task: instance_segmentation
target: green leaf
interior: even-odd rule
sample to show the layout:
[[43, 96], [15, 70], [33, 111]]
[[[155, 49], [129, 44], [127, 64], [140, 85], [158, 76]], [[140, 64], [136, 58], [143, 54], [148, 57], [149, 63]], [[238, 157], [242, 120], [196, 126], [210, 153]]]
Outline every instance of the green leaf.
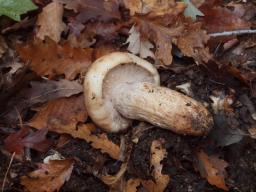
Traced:
[[183, 2], [187, 4], [187, 8], [185, 9], [184, 14], [186, 17], [190, 17], [194, 20], [196, 20], [196, 16], [204, 16], [204, 14], [191, 3], [190, 0], [182, 0]]
[[21, 15], [28, 12], [29, 11], [37, 9], [37, 6], [30, 0], [0, 0], [0, 16], [3, 15], [4, 15], [16, 21], [20, 21], [20, 15]]

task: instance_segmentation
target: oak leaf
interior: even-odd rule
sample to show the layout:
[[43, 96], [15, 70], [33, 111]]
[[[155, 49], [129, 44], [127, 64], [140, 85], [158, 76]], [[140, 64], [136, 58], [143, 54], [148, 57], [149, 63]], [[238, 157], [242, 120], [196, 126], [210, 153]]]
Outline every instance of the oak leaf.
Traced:
[[215, 185], [217, 187], [226, 191], [228, 191], [229, 190], [225, 183], [225, 177], [226, 173], [225, 169], [228, 165], [228, 163], [221, 159], [220, 160], [217, 156], [211, 155], [213, 156], [208, 156], [205, 152], [201, 151], [200, 150], [197, 154], [198, 162], [196, 166], [200, 173], [202, 177], [207, 179], [207, 180], [211, 185]]
[[75, 0], [77, 1], [71, 0], [55, 0], [64, 4], [66, 9], [74, 10], [78, 14], [75, 18], [78, 22], [83, 23], [85, 23], [90, 20], [97, 20], [106, 22], [114, 19], [117, 20], [121, 19], [121, 16], [119, 10], [119, 1], [117, 0], [110, 0], [106, 1], [100, 0]]
[[25, 63], [29, 63], [28, 65], [31, 70], [35, 72], [40, 76], [46, 76], [51, 79], [58, 75], [65, 75], [65, 78], [69, 80], [73, 80], [77, 75], [86, 71], [91, 63], [92, 53], [93, 49], [87, 48], [88, 49], [72, 48], [69, 44], [60, 45], [56, 44], [53, 40], [47, 39], [44, 42], [39, 40], [22, 45], [17, 45], [17, 50], [21, 58]]
[[138, 55], [142, 58], [146, 58], [149, 57], [154, 58], [154, 53], [149, 49], [151, 49], [155, 47], [148, 41], [143, 41], [140, 36], [140, 32], [137, 30], [135, 26], [133, 26], [130, 30], [129, 32], [130, 34], [126, 42], [127, 43], [129, 44], [127, 48], [127, 50], [134, 54], [140, 54]]
[[68, 98], [60, 98], [49, 102], [45, 105], [39, 108], [37, 108], [38, 112], [32, 119], [28, 124], [29, 126], [37, 128], [41, 128], [46, 127], [52, 130], [58, 129], [60, 127], [66, 130], [67, 129], [75, 130], [78, 123], [81, 122], [85, 122], [87, 118], [87, 113], [85, 107], [83, 95], [79, 95], [81, 96], [75, 96]]
[[162, 1], [156, 0], [124, 0], [125, 7], [129, 9], [130, 10], [130, 14], [133, 15], [136, 13], [141, 14], [148, 14], [149, 17], [164, 16], [162, 15], [171, 14], [178, 14], [183, 12], [185, 7], [186, 7], [185, 3], [179, 2], [175, 2], [175, 0], [160, 0]]
[[28, 176], [23, 176], [20, 178], [21, 182], [29, 192], [50, 192], [59, 191], [63, 184], [67, 181], [68, 181], [71, 175], [73, 168], [74, 160], [72, 159], [67, 159], [63, 160], [50, 160], [48, 164], [38, 164], [39, 167], [40, 168], [28, 174]]
[[47, 36], [56, 42], [59, 42], [61, 37], [61, 34], [64, 30], [65, 32], [66, 26], [62, 19], [64, 9], [62, 4], [54, 1], [43, 8], [42, 12], [38, 15], [37, 24], [38, 27], [39, 25], [39, 28], [36, 34], [36, 37], [42, 40], [44, 40], [46, 36]]
[[14, 133], [11, 133], [4, 141], [4, 146], [6, 150], [12, 153], [12, 152], [16, 152], [14, 153], [22, 155], [24, 154], [24, 149], [25, 147], [29, 148], [34, 149], [41, 152], [45, 152], [51, 144], [51, 143], [46, 137], [46, 135], [48, 131], [46, 128], [44, 128], [35, 132], [31, 134], [30, 133], [30, 129], [27, 127], [25, 127]]
[[208, 0], [210, 1], [205, 1], [203, 5], [199, 8], [204, 14], [204, 16], [202, 20], [204, 28], [206, 29], [208, 33], [210, 33], [228, 31], [243, 29], [249, 29], [251, 25], [250, 22], [247, 21], [242, 18], [241, 11], [239, 11], [239, 12], [235, 10], [229, 9], [226, 7], [221, 6], [216, 3], [215, 0]]
[[33, 105], [46, 102], [55, 99], [63, 97], [69, 97], [76, 94], [83, 92], [83, 90], [82, 85], [75, 81], [62, 80], [58, 81], [44, 80], [46, 81], [34, 81], [30, 82], [30, 87], [26, 87], [23, 89], [19, 91], [19, 92], [16, 96], [9, 100], [6, 107], [7, 108], [3, 116], [6, 122], [12, 124], [12, 123], [16, 123], [18, 119], [17, 110], [21, 115], [25, 113], [28, 108], [33, 106]]

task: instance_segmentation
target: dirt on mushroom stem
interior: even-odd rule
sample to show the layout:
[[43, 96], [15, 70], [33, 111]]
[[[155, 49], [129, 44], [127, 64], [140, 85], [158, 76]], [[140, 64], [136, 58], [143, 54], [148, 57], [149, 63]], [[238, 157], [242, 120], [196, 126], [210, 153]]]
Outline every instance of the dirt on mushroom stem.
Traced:
[[184, 95], [173, 90], [155, 85], [150, 83], [144, 82], [137, 83], [131, 83], [121, 84], [115, 88], [113, 92], [112, 99], [115, 109], [122, 114], [125, 118], [140, 120], [149, 122], [154, 125], [158, 126], [162, 128], [168, 129], [180, 134], [189, 135], [204, 135], [208, 133], [213, 126], [213, 120], [210, 114], [204, 106], [200, 103], [191, 98]]

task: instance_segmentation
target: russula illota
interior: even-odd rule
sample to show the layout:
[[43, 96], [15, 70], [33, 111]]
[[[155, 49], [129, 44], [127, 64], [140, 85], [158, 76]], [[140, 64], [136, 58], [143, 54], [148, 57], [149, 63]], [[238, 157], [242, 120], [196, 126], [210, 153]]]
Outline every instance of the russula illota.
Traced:
[[155, 67], [150, 63], [132, 54], [121, 52], [114, 52], [97, 59], [90, 67], [85, 77], [84, 85], [85, 103], [88, 113], [92, 120], [100, 127], [109, 132], [117, 132], [125, 129], [130, 126], [131, 120], [140, 120], [148, 122], [159, 127], [171, 130], [177, 133], [191, 135], [202, 135], [207, 134], [213, 125], [213, 120], [209, 112], [202, 104], [195, 100], [176, 91], [160, 86], [159, 75]]

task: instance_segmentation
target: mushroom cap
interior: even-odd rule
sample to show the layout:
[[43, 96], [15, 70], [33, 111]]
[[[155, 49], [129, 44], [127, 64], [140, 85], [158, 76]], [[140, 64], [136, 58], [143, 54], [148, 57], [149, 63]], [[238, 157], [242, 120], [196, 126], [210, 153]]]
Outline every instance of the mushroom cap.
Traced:
[[107, 131], [112, 132], [117, 132], [125, 129], [129, 127], [131, 120], [124, 117], [115, 109], [112, 102], [111, 95], [115, 94], [115, 88], [119, 86], [120, 84], [125, 83], [148, 82], [156, 85], [160, 85], [160, 80], [159, 75], [155, 67], [150, 63], [134, 55], [128, 53], [122, 52], [114, 52], [98, 59], [92, 64], [85, 77], [84, 83], [84, 87], [85, 103], [88, 113], [92, 120], [100, 127]]

